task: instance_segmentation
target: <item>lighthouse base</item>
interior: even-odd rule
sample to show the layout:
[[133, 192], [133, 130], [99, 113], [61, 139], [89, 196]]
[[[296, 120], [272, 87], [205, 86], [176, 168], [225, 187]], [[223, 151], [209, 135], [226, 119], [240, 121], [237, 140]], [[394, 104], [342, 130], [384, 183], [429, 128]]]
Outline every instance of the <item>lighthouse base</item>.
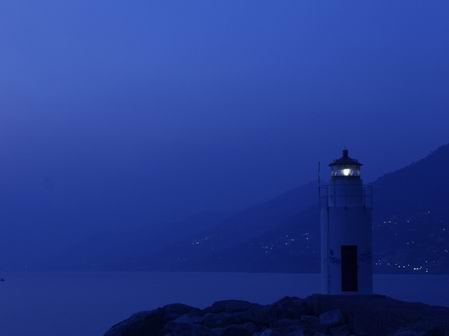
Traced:
[[364, 207], [326, 207], [321, 210], [322, 249], [321, 250], [322, 293], [337, 295], [372, 294], [372, 262], [371, 239], [371, 210]]

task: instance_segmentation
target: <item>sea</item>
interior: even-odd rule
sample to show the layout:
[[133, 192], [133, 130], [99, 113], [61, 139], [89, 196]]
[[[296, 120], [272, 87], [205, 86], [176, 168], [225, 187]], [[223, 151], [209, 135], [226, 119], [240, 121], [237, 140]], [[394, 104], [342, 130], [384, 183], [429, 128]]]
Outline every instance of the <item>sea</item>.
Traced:
[[[318, 274], [272, 274], [250, 273], [154, 273], [150, 272], [54, 273], [5, 273], [0, 275], [5, 281], [0, 282], [0, 336], [101, 336], [113, 325], [136, 312], [150, 310], [166, 304], [175, 303], [183, 303], [199, 307], [205, 307], [218, 300], [227, 299], [241, 299], [264, 304], [271, 303], [285, 296], [293, 296], [304, 297], [320, 291], [320, 278]], [[445, 306], [449, 306], [449, 275], [376, 275], [374, 283], [376, 293], [383, 294], [402, 300]]]

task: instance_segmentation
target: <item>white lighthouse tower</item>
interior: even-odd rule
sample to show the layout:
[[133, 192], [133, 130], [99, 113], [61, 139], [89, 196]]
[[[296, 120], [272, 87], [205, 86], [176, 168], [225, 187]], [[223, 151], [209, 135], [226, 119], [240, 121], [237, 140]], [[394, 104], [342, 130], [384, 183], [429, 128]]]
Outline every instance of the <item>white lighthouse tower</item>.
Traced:
[[329, 185], [320, 187], [321, 223], [321, 261], [322, 289], [324, 294], [372, 294], [372, 221], [371, 188], [363, 185], [360, 172], [362, 164], [358, 161], [349, 157], [349, 152], [345, 149], [341, 158], [334, 161], [330, 164], [331, 174]]

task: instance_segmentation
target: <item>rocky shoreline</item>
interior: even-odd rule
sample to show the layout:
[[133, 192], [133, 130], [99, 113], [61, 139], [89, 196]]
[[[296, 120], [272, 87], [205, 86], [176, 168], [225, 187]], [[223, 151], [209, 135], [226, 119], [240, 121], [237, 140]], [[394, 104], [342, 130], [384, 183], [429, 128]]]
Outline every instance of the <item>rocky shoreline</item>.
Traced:
[[172, 304], [151, 311], [138, 313], [112, 327], [104, 336], [267, 336], [323, 336], [327, 335], [338, 336], [360, 335], [375, 336], [387, 335], [402, 336], [449, 336], [449, 308], [399, 301], [382, 295], [364, 296], [339, 296], [313, 295], [304, 299], [292, 297], [286, 297], [270, 305], [263, 305], [237, 300], [220, 301], [204, 309], [200, 309], [181, 304]]

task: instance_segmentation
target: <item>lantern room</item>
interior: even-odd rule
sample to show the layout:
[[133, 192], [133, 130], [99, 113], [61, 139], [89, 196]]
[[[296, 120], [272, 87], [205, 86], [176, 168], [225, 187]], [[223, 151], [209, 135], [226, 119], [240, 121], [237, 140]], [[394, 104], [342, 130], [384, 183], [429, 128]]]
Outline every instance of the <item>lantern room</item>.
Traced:
[[332, 178], [356, 178], [360, 177], [360, 173], [362, 164], [357, 160], [353, 159], [349, 157], [349, 152], [347, 149], [343, 149], [342, 157], [338, 159], [333, 161], [329, 166], [331, 167], [331, 174]]

